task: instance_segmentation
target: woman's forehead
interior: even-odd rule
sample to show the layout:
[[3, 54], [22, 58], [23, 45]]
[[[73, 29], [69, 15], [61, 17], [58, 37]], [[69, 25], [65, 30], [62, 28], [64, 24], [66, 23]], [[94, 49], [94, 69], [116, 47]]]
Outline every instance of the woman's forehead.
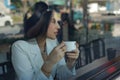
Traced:
[[53, 12], [52, 15], [52, 20], [54, 18], [55, 20], [55, 12]]
[[55, 12], [55, 11], [53, 11], [52, 16], [52, 18], [56, 19], [56, 21], [59, 16], [56, 15], [59, 14]]
[[52, 12], [52, 17], [55, 17], [55, 11]]

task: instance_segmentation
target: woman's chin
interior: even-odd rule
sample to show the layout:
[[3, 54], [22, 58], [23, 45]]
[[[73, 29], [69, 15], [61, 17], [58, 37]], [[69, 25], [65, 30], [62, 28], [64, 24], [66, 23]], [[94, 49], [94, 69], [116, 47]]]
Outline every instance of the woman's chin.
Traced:
[[47, 37], [53, 40], [55, 40], [57, 38], [55, 37]]

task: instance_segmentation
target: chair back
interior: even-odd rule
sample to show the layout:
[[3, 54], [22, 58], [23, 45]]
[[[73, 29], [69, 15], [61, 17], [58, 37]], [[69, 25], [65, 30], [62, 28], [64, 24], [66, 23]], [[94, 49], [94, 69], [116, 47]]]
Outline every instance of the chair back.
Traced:
[[10, 51], [5, 53], [0, 53], [0, 56], [3, 56], [4, 54], [4, 59], [1, 63], [0, 61], [0, 72], [1, 70], [0, 76], [0, 80], [15, 80], [15, 73], [11, 60], [11, 48], [10, 46]]
[[88, 42], [87, 44], [79, 45], [79, 48], [80, 52], [79, 56], [77, 60], [76, 69], [77, 69], [85, 65], [87, 65], [87, 64], [92, 62], [92, 58], [91, 54], [90, 45]]
[[100, 38], [101, 39], [98, 39], [91, 41], [88, 43], [81, 45], [79, 45], [79, 48], [80, 52], [79, 56], [77, 60], [76, 69], [77, 69], [90, 63], [95, 60], [100, 58], [105, 57], [105, 45], [104, 40]]
[[92, 60], [94, 60], [98, 59], [102, 57], [105, 57], [105, 44], [103, 39], [101, 38], [97, 39], [96, 39], [90, 42], [91, 50], [92, 56]]

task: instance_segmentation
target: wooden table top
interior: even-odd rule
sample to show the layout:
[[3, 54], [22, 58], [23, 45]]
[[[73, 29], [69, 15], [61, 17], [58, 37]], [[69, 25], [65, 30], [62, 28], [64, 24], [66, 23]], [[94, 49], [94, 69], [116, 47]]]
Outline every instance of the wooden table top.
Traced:
[[[105, 57], [98, 59], [87, 65], [83, 67], [82, 67], [75, 72], [77, 72], [76, 76], [73, 77], [68, 80], [78, 80], [76, 79], [81, 76], [85, 77], [83, 75], [87, 73], [89, 73], [91, 74], [89, 74], [86, 76], [92, 77], [88, 75], [92, 74], [91, 73], [90, 72], [94, 73], [91, 71], [97, 72], [98, 68], [99, 69], [102, 69], [98, 71], [99, 72], [104, 69], [104, 68], [108, 67], [113, 64], [117, 62], [119, 62], [120, 64], [120, 56], [119, 56], [110, 61], [108, 61], [107, 57]], [[89, 79], [88, 78], [88, 80], [89, 80]]]

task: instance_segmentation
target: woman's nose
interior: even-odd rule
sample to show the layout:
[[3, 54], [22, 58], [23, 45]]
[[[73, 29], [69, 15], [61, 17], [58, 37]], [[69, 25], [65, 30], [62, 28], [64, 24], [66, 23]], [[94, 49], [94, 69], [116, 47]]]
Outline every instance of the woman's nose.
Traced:
[[60, 28], [60, 26], [57, 22], [56, 25], [59, 30]]

